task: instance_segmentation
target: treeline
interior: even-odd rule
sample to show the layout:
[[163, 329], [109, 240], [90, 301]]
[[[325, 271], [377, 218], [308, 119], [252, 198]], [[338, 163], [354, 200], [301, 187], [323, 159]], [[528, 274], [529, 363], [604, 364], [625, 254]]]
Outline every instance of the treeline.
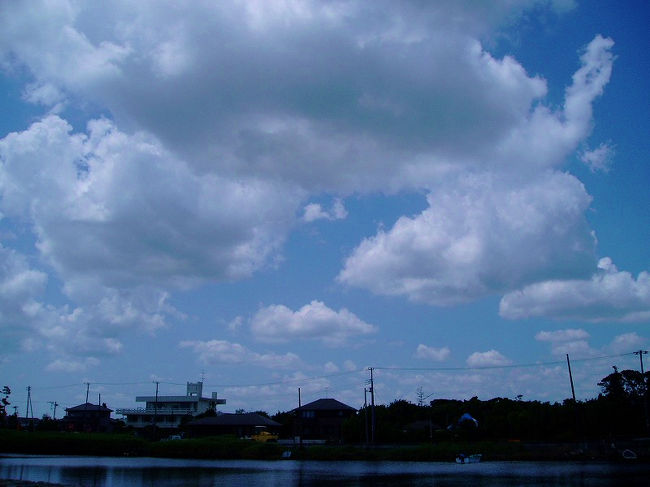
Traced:
[[[565, 441], [646, 436], [650, 432], [646, 424], [648, 401], [646, 384], [650, 378], [650, 372], [643, 375], [639, 371], [629, 370], [613, 372], [598, 383], [602, 391], [597, 398], [585, 401], [566, 400], [561, 403], [516, 400], [500, 398], [482, 401], [475, 397], [469, 400], [436, 399], [425, 405], [419, 405], [403, 400], [397, 400], [388, 405], [381, 405], [374, 408], [375, 423], [374, 434], [376, 443], [406, 443], [451, 440], [511, 440], [534, 441]], [[367, 442], [372, 438], [372, 409], [368, 407], [362, 409], [344, 423], [342, 434], [345, 443], [355, 444]], [[276, 414], [273, 419], [283, 424], [283, 436], [291, 438], [296, 418], [290, 412]]]
[[[453, 440], [483, 440], [566, 441], [598, 439], [631, 438], [650, 435], [648, 417], [650, 402], [647, 385], [650, 380], [650, 371], [643, 374], [634, 370], [619, 371], [615, 368], [614, 372], [598, 382], [601, 392], [597, 398], [585, 401], [566, 400], [561, 403], [517, 400], [498, 398], [482, 401], [475, 397], [469, 400], [437, 399], [424, 406], [398, 399], [388, 405], [379, 405], [374, 408], [374, 442], [388, 444], [412, 443]], [[366, 406], [343, 423], [340, 434], [343, 443], [355, 445], [373, 441], [373, 410]], [[293, 438], [299, 430], [294, 411], [278, 413], [270, 417], [281, 425], [280, 438]], [[19, 417], [8, 415], [10, 388], [4, 387], [0, 394], [0, 427], [17, 429]], [[30, 428], [42, 431], [59, 430], [59, 424], [47, 417]], [[257, 412], [269, 416], [264, 411]]]

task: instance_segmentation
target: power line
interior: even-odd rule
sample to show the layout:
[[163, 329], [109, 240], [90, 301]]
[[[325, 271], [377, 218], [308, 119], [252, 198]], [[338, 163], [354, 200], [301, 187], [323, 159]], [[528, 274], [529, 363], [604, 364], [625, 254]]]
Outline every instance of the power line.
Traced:
[[242, 384], [221, 384], [205, 385], [205, 387], [212, 388], [224, 388], [247, 387], [255, 387], [287, 384], [307, 382], [323, 379], [343, 376], [364, 372], [365, 369], [357, 369], [359, 370], [348, 371], [318, 376], [290, 379], [285, 379], [271, 382]]
[[[566, 362], [559, 360], [557, 361], [532, 363], [479, 366], [451, 367], [404, 367], [388, 366], [382, 367], [380, 366], [372, 367], [376, 370], [416, 371], [457, 371], [480, 370], [503, 369], [525, 368], [545, 366], [556, 365], [562, 365]], [[631, 355], [635, 352], [621, 354], [577, 359], [572, 359], [572, 362], [583, 362], [607, 359]]]

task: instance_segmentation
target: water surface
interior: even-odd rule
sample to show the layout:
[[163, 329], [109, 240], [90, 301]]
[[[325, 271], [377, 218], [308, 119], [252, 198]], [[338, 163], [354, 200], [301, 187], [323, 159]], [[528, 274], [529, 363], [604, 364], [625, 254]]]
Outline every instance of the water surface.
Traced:
[[270, 486], [335, 486], [339, 487], [358, 486], [456, 486], [465, 485], [488, 486], [517, 486], [650, 485], [650, 465], [630, 463], [524, 462], [488, 462], [464, 465], [439, 462], [350, 462], [219, 460], [183, 460], [152, 458], [131, 458], [12, 455], [0, 458], [0, 478], [51, 482], [74, 486], [118, 487], [127, 486], [154, 486], [158, 487], [187, 486], [233, 486], [242, 485], [247, 487]]

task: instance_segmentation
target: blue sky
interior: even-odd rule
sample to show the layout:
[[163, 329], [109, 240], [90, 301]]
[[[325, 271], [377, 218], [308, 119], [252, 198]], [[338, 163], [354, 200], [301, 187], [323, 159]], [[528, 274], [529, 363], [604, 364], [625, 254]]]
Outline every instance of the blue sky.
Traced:
[[31, 386], [36, 416], [50, 411], [50, 400], [68, 408], [85, 400], [86, 385], [112, 408], [133, 406], [135, 395], [150, 394], [159, 380], [162, 394], [181, 392], [185, 382], [199, 380], [228, 401], [223, 410], [286, 410], [296, 406], [299, 387], [304, 401], [329, 396], [360, 407], [369, 367], [375, 367], [377, 402], [417, 398], [418, 388], [431, 398], [512, 397], [558, 402], [570, 395], [565, 356], [570, 354], [578, 399], [595, 397], [598, 381], [613, 369], [639, 367], [634, 351], [647, 348], [650, 301], [649, 91], [648, 8], [645, 2], [508, 1], [504, 2], [364, 2], [342, 1], [251, 1], [181, 5], [176, 2], [2, 2], [0, 20], [0, 379], [13, 389], [12, 401], [24, 415], [27, 386]]

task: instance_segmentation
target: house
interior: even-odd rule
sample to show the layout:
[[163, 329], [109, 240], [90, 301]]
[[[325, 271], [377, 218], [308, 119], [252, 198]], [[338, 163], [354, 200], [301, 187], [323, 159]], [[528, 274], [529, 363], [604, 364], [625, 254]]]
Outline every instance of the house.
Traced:
[[205, 417], [191, 421], [184, 426], [189, 436], [193, 437], [222, 435], [227, 434], [234, 435], [238, 437], [250, 437], [265, 432], [274, 434], [279, 431], [281, 424], [257, 413], [245, 413], [241, 414], [224, 413], [214, 416]]
[[343, 438], [342, 431], [342, 426], [346, 419], [350, 418], [356, 414], [357, 410], [337, 400], [330, 398], [322, 398], [302, 406], [294, 410], [297, 416], [295, 424], [295, 435], [307, 440], [325, 440], [331, 442], [341, 442]]
[[66, 431], [85, 432], [111, 432], [114, 428], [114, 422], [110, 417], [112, 410], [107, 407], [105, 403], [97, 405], [88, 402], [80, 405], [65, 409], [66, 414], [61, 420], [61, 428]]
[[145, 402], [145, 408], [118, 408], [115, 413], [122, 415], [127, 426], [138, 428], [143, 428], [154, 425], [160, 428], [175, 429], [180, 426], [183, 419], [191, 418], [211, 410], [216, 412], [217, 405], [226, 403], [226, 399], [217, 399], [217, 393], [213, 392], [210, 398], [203, 397], [203, 382], [192, 383], [187, 382], [186, 395], [170, 396], [136, 396], [136, 402]]

